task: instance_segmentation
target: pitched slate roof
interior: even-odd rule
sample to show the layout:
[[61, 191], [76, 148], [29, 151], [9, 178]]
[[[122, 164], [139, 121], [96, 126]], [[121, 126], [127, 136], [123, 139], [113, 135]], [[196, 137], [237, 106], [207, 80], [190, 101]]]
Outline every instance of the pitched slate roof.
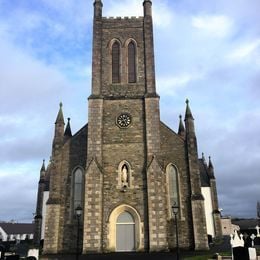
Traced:
[[6, 234], [10, 235], [11, 234], [33, 234], [34, 232], [34, 223], [0, 223], [0, 227], [6, 232]]

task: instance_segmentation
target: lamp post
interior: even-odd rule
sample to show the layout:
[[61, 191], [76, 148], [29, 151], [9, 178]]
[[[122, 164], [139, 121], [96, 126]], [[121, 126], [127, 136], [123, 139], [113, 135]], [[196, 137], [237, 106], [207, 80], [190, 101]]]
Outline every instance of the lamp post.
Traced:
[[179, 257], [180, 254], [179, 253], [179, 243], [178, 230], [178, 226], [177, 215], [179, 211], [179, 205], [178, 207], [177, 203], [174, 203], [173, 207], [172, 205], [172, 211], [174, 215], [175, 219], [176, 237], [176, 244], [177, 256], [177, 260], [181, 259]]
[[80, 259], [79, 258], [79, 234], [80, 222], [80, 218], [82, 214], [82, 209], [80, 205], [75, 209], [75, 211], [77, 219], [77, 243], [76, 247], [77, 245], [76, 250], [76, 260]]

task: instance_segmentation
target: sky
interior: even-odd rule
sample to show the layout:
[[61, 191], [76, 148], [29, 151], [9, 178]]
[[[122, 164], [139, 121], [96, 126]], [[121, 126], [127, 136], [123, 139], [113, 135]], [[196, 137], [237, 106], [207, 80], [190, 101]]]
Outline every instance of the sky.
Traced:
[[[248, 218], [256, 217], [256, 204], [260, 197], [260, 33], [260, 0], [220, 0], [216, 1], [200, 0], [153, 0], [154, 37], [157, 92], [160, 96], [161, 120], [174, 130], [178, 130], [179, 115], [185, 113], [185, 99], [189, 99], [195, 123], [198, 145], [199, 155], [211, 156], [214, 166], [220, 207], [223, 215]], [[91, 78], [92, 26], [93, 11], [92, 0], [0, 0], [0, 184], [0, 220], [4, 221], [31, 222], [35, 211], [39, 173], [43, 159], [49, 160], [56, 116], [62, 100], [64, 118], [70, 117], [73, 134], [87, 122], [87, 99], [90, 94]], [[103, 0], [103, 16], [139, 16], [143, 14], [142, 0]]]

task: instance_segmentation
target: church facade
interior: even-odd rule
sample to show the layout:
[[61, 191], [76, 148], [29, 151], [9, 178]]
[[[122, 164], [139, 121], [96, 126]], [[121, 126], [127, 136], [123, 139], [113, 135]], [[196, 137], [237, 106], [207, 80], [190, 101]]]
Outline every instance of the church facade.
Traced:
[[72, 136], [69, 119], [65, 128], [61, 103], [56, 121], [51, 160], [46, 168], [43, 163], [39, 185], [35, 221], [36, 225], [35, 236], [35, 244], [44, 238], [43, 254], [75, 253], [78, 222], [74, 212], [79, 205], [83, 210], [79, 223], [79, 237], [80, 251], [84, 254], [93, 252], [142, 251], [163, 251], [172, 250], [176, 244], [175, 222], [172, 211], [172, 206], [178, 207], [179, 244], [181, 248], [200, 250], [208, 249], [208, 234], [213, 237], [221, 235], [220, 219], [213, 165], [211, 161], [207, 164], [204, 158], [198, 159], [197, 143], [193, 116], [187, 100], [184, 122], [181, 117], [177, 134], [160, 120], [159, 96], [156, 92], [155, 79], [152, 14], [152, 1], [143, 0], [144, 17], [107, 18], [102, 16], [102, 0], [95, 0], [94, 8], [92, 74], [92, 91], [88, 101], [88, 123]]

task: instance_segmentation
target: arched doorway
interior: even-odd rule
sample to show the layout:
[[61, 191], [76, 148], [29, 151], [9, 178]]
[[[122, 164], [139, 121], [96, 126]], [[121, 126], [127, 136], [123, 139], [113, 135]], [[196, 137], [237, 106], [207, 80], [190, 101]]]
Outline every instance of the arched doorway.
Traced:
[[119, 251], [139, 251], [144, 249], [144, 243], [143, 222], [141, 222], [140, 214], [138, 213], [136, 209], [129, 205], [123, 204], [114, 208], [109, 215], [107, 228], [108, 228], [107, 238], [108, 244], [107, 250], [112, 252]]
[[135, 251], [135, 243], [136, 245], [135, 238], [135, 223], [134, 219], [130, 213], [126, 211], [124, 211], [117, 217], [116, 228], [116, 251]]

